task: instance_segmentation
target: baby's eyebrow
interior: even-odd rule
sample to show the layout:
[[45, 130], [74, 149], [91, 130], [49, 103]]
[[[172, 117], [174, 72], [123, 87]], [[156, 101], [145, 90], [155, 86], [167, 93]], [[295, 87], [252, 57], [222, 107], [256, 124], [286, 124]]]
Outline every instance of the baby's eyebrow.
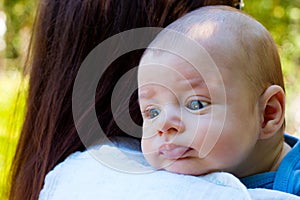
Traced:
[[201, 78], [198, 78], [190, 80], [190, 83], [192, 87], [206, 87], [205, 81]]
[[184, 79], [179, 81], [179, 84], [183, 86], [181, 87], [184, 87], [184, 89], [197, 88], [205, 88], [203, 89], [207, 88], [207, 85], [206, 85], [204, 80], [202, 78], [198, 77], [199, 78], [188, 79]]
[[155, 90], [153, 89], [149, 86], [143, 86], [139, 88], [139, 99], [148, 99], [155, 95]]

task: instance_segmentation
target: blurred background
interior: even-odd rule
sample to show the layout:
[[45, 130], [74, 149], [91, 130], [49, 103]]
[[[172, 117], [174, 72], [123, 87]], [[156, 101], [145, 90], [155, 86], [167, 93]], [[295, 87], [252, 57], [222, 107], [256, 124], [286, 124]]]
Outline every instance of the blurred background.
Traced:
[[[7, 188], [7, 184], [6, 177], [9, 170], [9, 166], [16, 146], [23, 118], [25, 101], [28, 82], [28, 77], [23, 75], [23, 68], [26, 58], [27, 51], [37, 6], [37, 0], [1, 0], [0, 3], [0, 199], [7, 199], [5, 192]], [[285, 80], [287, 97], [286, 126], [286, 131], [300, 138], [300, 45], [300, 0], [244, 0], [245, 6], [243, 10], [261, 22], [271, 33], [277, 43], [281, 58]], [[2, 198], [1, 193], [5, 195]]]

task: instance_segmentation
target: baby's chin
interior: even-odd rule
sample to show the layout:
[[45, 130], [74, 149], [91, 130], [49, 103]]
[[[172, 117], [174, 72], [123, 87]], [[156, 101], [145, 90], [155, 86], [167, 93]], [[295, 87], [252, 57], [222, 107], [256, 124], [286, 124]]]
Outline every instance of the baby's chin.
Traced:
[[178, 159], [176, 160], [169, 160], [159, 166], [154, 166], [155, 168], [165, 170], [173, 173], [189, 175], [198, 176], [204, 175], [212, 172], [219, 171], [219, 170], [210, 169], [206, 169], [202, 167], [196, 166], [191, 163], [192, 162], [187, 160], [189, 159]]
[[164, 170], [174, 173], [179, 174], [191, 175], [195, 176], [199, 176], [204, 175], [210, 173], [209, 171], [200, 170], [192, 169], [185, 168], [181, 167], [183, 168], [173, 167], [166, 167]]

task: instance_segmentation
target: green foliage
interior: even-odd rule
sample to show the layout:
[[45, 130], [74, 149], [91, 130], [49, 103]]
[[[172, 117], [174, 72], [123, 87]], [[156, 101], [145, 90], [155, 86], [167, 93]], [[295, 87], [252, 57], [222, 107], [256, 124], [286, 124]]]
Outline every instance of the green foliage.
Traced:
[[7, 62], [6, 68], [22, 69], [22, 60], [27, 49], [27, 45], [29, 40], [29, 35], [31, 27], [33, 23], [35, 10], [36, 10], [36, 0], [4, 0], [4, 4], [2, 5], [7, 17], [6, 22], [7, 27], [7, 31], [5, 36], [6, 44], [5, 57], [12, 60]]
[[5, 74], [0, 74], [0, 124], [0, 199], [6, 199], [6, 194], [8, 186], [7, 183], [7, 175], [9, 172], [10, 163], [12, 162], [12, 156], [13, 156], [23, 121], [23, 118], [27, 88], [27, 80], [22, 80], [21, 75], [14, 73], [7, 73]]

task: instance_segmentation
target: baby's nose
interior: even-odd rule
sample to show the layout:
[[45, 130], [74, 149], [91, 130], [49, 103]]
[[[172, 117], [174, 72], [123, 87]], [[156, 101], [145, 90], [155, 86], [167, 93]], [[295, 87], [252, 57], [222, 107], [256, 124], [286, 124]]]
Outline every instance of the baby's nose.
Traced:
[[161, 136], [165, 134], [169, 135], [170, 134], [175, 134], [184, 132], [185, 127], [184, 126], [180, 109], [176, 108], [176, 106], [172, 106], [168, 105], [164, 110], [164, 116], [162, 121], [162, 125], [160, 127], [157, 131], [157, 133]]

